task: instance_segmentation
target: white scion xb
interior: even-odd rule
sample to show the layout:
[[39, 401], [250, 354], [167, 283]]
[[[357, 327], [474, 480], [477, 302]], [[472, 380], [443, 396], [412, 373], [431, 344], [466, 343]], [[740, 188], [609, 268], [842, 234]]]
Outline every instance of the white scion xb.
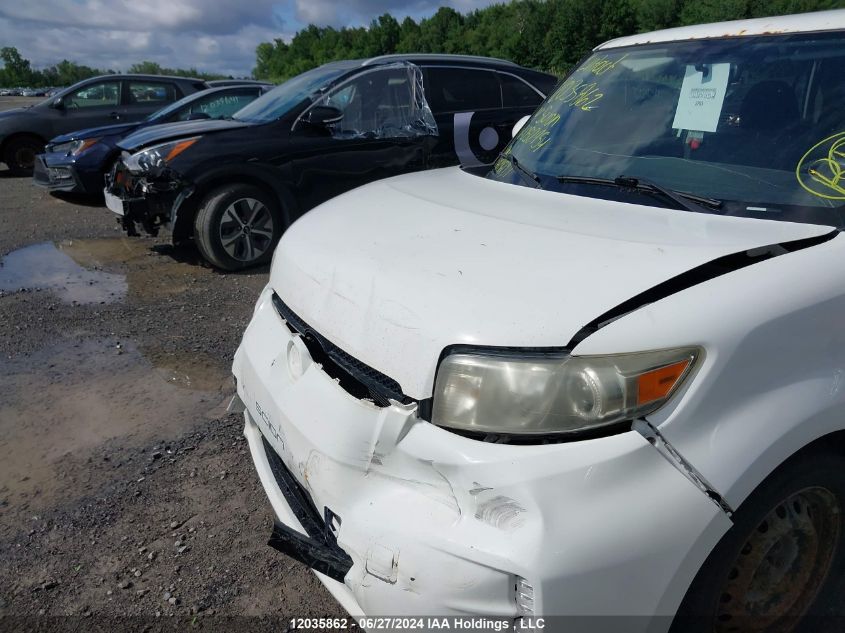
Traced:
[[278, 520], [270, 544], [313, 567], [334, 596], [353, 614], [456, 614], [504, 617], [522, 626], [540, 615], [624, 617], [624, 631], [789, 631], [803, 617], [828, 617], [843, 594], [845, 472], [845, 157], [845, 10], [699, 26], [632, 36], [600, 45], [539, 108], [492, 167], [430, 171], [376, 182], [338, 197], [299, 219], [284, 236], [233, 366], [252, 456]]

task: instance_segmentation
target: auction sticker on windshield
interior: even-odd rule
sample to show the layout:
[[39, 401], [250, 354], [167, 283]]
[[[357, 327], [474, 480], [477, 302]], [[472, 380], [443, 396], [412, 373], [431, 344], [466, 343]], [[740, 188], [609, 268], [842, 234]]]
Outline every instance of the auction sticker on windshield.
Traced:
[[715, 132], [720, 118], [730, 73], [730, 63], [700, 64], [687, 66], [681, 89], [675, 116], [672, 128], [707, 132]]

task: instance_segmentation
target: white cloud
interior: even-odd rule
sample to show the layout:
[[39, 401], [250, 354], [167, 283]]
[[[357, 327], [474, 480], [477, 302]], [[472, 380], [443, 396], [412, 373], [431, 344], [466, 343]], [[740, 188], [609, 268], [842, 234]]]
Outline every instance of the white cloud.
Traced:
[[386, 11], [401, 19], [408, 15], [417, 18], [432, 14], [443, 4], [464, 12], [491, 4], [496, 0], [448, 0], [441, 2], [426, 0], [240, 0], [0, 0], [0, 46], [15, 46], [36, 68], [52, 65], [64, 59], [103, 69], [125, 70], [134, 63], [148, 59], [167, 67], [189, 68], [238, 76], [248, 75], [255, 64], [255, 48], [259, 43], [279, 38], [289, 41], [297, 27], [308, 23], [337, 26], [365, 25]]
[[249, 74], [255, 63], [255, 48], [261, 42], [281, 37], [288, 40], [293, 33], [286, 33], [271, 0], [215, 0], [211, 3], [200, 0], [39, 0], [35, 2], [20, 2], [16, 0], [0, 0], [0, 43], [14, 46], [37, 67], [49, 66], [65, 59], [103, 69], [125, 70], [134, 63], [149, 59], [166, 67], [194, 67], [199, 70], [241, 76]]
[[157, 31], [162, 30], [199, 32], [220, 34], [235, 33], [244, 25], [282, 26], [274, 23], [274, 6], [278, 4], [278, 0], [180, 0], [44, 0], [22, 2], [15, 0], [0, 0], [0, 16], [18, 23], [30, 22], [45, 25], [91, 29], [116, 29]]
[[348, 0], [342, 3], [335, 0], [294, 0], [296, 18], [301, 22], [338, 26], [353, 24], [367, 24], [373, 19], [387, 12], [400, 19], [409, 15], [415, 17], [433, 14], [440, 6], [450, 6], [463, 13], [508, 0], [449, 0], [438, 2], [427, 0]]
[[222, 73], [226, 75], [241, 76], [249, 75], [255, 63], [255, 48], [258, 43], [280, 37], [291, 37], [277, 30], [251, 25], [243, 26], [233, 33], [217, 35], [207, 35], [191, 32], [84, 29], [77, 27], [36, 27], [16, 25], [0, 17], [0, 41], [13, 45], [37, 68], [53, 65], [63, 59], [68, 59], [97, 68], [126, 71], [133, 63], [147, 60], [156, 62], [165, 67], [196, 68], [201, 71]]

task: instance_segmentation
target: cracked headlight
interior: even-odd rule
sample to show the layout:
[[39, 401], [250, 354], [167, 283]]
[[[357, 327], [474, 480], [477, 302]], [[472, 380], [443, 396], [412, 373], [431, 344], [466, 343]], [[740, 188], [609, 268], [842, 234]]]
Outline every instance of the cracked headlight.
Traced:
[[67, 156], [77, 156], [98, 142], [100, 138], [91, 138], [89, 139], [80, 139], [63, 143], [50, 146], [49, 152], [63, 154]]
[[456, 430], [490, 434], [531, 435], [576, 433], [595, 430], [652, 413], [666, 402], [689, 375], [701, 353], [700, 348], [684, 348], [617, 355], [576, 357], [564, 353], [463, 351], [451, 354], [443, 359], [438, 369], [433, 398], [432, 423]]
[[131, 173], [142, 173], [163, 168], [180, 154], [189, 148], [201, 138], [200, 136], [191, 138], [173, 141], [149, 147], [130, 156], [123, 161]]

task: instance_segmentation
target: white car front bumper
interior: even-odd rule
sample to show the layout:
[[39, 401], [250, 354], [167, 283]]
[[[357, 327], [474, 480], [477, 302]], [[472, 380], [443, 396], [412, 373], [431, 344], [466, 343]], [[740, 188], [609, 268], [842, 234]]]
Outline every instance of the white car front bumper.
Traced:
[[308, 357], [298, 335], [292, 334], [274, 308], [270, 290], [265, 290], [236, 355], [233, 368], [246, 417], [245, 432], [259, 476], [280, 522], [300, 532], [306, 533], [281, 491], [268, 461], [267, 447], [276, 452], [321, 516], [327, 507], [338, 518], [337, 545], [353, 560], [342, 584], [321, 574], [321, 580], [352, 615], [480, 615], [518, 618], [524, 615], [621, 616], [631, 618], [624, 630], [664, 631], [701, 563], [731, 524], [727, 516], [637, 432], [569, 443], [527, 446], [490, 444], [462, 437], [416, 418], [416, 404], [382, 407], [353, 397]]

